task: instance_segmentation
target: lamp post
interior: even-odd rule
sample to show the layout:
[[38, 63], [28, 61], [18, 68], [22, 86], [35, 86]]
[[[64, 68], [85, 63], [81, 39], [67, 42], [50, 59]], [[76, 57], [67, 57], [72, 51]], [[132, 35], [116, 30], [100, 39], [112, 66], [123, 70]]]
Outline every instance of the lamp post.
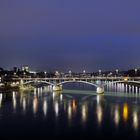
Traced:
[[116, 75], [118, 75], [119, 70], [117, 68], [116, 71]]
[[87, 71], [83, 70], [83, 76], [85, 76], [86, 72]]
[[99, 70], [99, 76], [101, 76], [101, 72], [103, 71]]
[[26, 73], [24, 72], [23, 74], [25, 79], [25, 77]]
[[44, 75], [45, 73], [45, 79], [46, 77], [47, 72], [45, 70]]
[[34, 78], [36, 78], [36, 74], [38, 73], [34, 72], [33, 74]]
[[72, 71], [70, 69], [69, 71], [69, 75], [71, 78], [72, 74]]
[[135, 76], [137, 73], [137, 69], [135, 69]]
[[57, 77], [59, 77], [59, 72], [57, 70], [55, 73], [56, 78]]

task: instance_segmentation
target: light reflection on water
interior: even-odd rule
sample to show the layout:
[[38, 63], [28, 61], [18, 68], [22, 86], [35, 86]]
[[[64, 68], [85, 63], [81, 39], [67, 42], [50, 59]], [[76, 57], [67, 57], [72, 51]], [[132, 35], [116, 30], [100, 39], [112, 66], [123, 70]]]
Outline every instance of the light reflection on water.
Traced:
[[70, 101], [68, 104], [68, 120], [71, 121], [72, 117], [72, 109]]
[[23, 98], [22, 104], [23, 108], [23, 111], [25, 114], [26, 110], [26, 98], [24, 96]]
[[82, 106], [82, 111], [81, 112], [82, 116], [82, 120], [83, 124], [85, 124], [87, 120], [88, 115], [87, 117], [88, 113], [87, 115], [88, 112], [88, 108], [87, 103], [84, 103]]
[[44, 99], [43, 104], [43, 111], [45, 118], [47, 115], [47, 111], [48, 107], [46, 99]]
[[38, 110], [38, 98], [37, 97], [33, 97], [33, 112], [35, 116]]
[[58, 117], [59, 113], [59, 106], [58, 101], [55, 101], [54, 104], [54, 109], [56, 117]]
[[102, 95], [98, 95], [96, 96], [97, 100], [97, 105], [96, 110], [97, 118], [98, 126], [100, 126], [102, 122], [103, 116], [103, 109], [101, 103], [103, 99], [103, 96]]
[[11, 93], [13, 94], [13, 110], [16, 110], [17, 101], [16, 98], [16, 92]]
[[116, 105], [114, 107], [114, 122], [116, 127], [118, 127], [119, 122], [120, 120], [120, 116], [119, 107], [120, 106]]
[[[0, 114], [2, 114], [4, 120], [5, 113], [6, 112], [1, 110], [6, 110], [5, 106], [7, 99], [6, 95], [7, 96], [11, 97], [11, 102], [12, 110], [16, 111], [17, 116], [22, 114], [23, 112], [24, 116], [28, 118], [29, 113], [31, 118], [37, 118], [33, 116], [35, 116], [39, 117], [41, 121], [43, 116], [46, 120], [47, 121], [47, 118], [55, 118], [58, 122], [62, 117], [65, 118], [63, 123], [68, 125], [69, 123], [75, 125], [77, 124], [73, 122], [79, 122], [80, 124], [85, 126], [85, 128], [93, 125], [92, 123], [94, 122], [94, 129], [99, 128], [103, 128], [104, 126], [109, 127], [108, 125], [110, 125], [114, 126], [114, 132], [116, 128], [120, 130], [118, 131], [122, 131], [123, 127], [119, 129], [120, 126], [124, 126], [124, 130], [125, 128], [126, 123], [128, 125], [128, 129], [133, 127], [133, 131], [137, 131], [139, 130], [139, 126], [140, 102], [140, 98], [134, 94], [132, 97], [127, 96], [127, 94], [121, 97], [121, 93], [110, 93], [106, 92], [105, 95], [96, 95], [96, 93], [91, 91], [78, 91], [64, 90], [63, 93], [59, 92], [44, 92], [43, 88], [36, 88], [33, 93], [21, 93], [14, 92], [7, 94], [5, 93], [0, 93]], [[118, 85], [124, 89], [126, 88], [122, 85]], [[110, 124], [106, 121], [110, 119]], [[3, 95], [5, 94], [5, 98]], [[5, 100], [4, 102], [2, 101]], [[47, 122], [46, 123], [47, 126]]]
[[128, 119], [128, 105], [129, 104], [125, 103], [123, 105], [123, 119], [125, 123]]
[[2, 104], [3, 95], [4, 94], [0, 93], [0, 109]]

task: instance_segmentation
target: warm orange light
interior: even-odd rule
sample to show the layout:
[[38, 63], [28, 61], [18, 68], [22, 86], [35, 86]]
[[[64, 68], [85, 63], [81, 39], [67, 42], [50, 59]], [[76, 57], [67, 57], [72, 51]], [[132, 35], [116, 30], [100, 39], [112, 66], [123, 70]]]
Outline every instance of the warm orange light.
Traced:
[[76, 110], [76, 100], [73, 100], [72, 103], [72, 107], [75, 112]]
[[124, 81], [128, 81], [128, 77], [124, 77]]
[[123, 106], [123, 120], [126, 121], [128, 120], [128, 104], [126, 102]]

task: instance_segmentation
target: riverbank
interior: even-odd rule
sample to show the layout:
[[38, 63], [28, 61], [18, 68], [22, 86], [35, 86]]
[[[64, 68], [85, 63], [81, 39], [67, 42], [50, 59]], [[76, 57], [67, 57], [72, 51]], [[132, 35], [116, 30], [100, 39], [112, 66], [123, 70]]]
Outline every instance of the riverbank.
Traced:
[[26, 91], [33, 91], [34, 89], [34, 87], [32, 86], [4, 86], [0, 87], [0, 92], [5, 92], [18, 91], [23, 91], [21, 92]]

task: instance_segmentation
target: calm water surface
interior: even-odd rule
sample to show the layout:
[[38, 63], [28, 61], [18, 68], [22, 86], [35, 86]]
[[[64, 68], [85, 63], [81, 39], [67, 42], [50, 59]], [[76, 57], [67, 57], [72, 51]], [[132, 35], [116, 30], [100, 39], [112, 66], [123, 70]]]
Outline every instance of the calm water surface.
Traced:
[[26, 93], [11, 92], [7, 93], [0, 93], [0, 139], [8, 139], [16, 137], [38, 137], [42, 138], [65, 137], [81, 137], [106, 138], [104, 137], [122, 138], [126, 137], [127, 138], [140, 139], [140, 97], [139, 93], [135, 94], [127, 93], [111, 92], [107, 92], [103, 95], [96, 95], [95, 91], [79, 90], [65, 90], [61, 93], [57, 92], [50, 92], [45, 88], [37, 88], [34, 92]]

